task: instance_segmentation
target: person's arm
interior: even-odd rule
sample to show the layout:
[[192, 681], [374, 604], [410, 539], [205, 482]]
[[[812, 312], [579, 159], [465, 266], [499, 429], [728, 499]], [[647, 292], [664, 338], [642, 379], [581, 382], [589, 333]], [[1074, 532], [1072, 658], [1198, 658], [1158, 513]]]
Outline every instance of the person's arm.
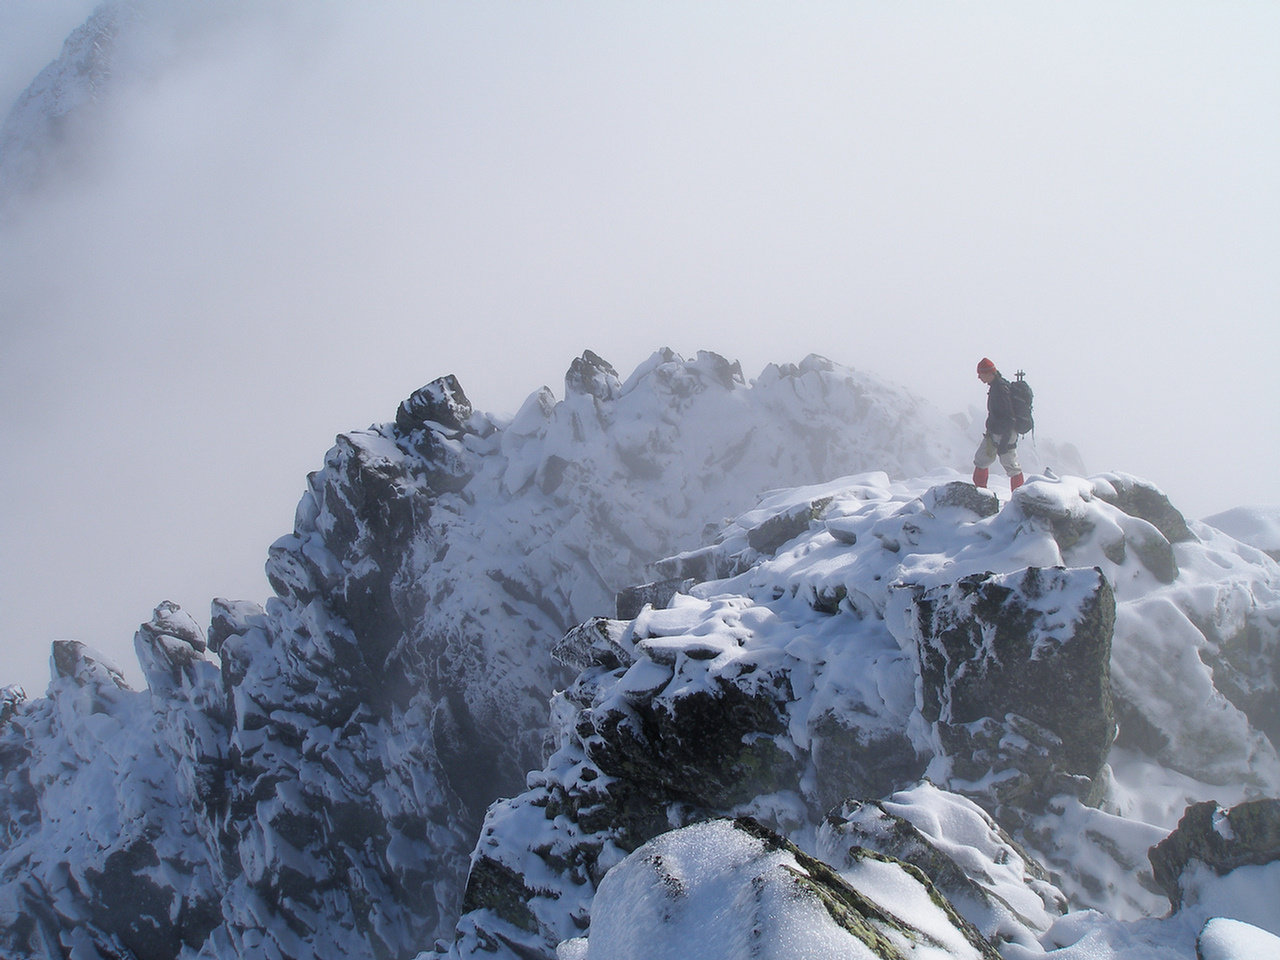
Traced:
[[988, 399], [988, 414], [986, 431], [998, 444], [1013, 440], [1014, 420], [1008, 382], [1002, 379], [997, 379], [991, 383]]

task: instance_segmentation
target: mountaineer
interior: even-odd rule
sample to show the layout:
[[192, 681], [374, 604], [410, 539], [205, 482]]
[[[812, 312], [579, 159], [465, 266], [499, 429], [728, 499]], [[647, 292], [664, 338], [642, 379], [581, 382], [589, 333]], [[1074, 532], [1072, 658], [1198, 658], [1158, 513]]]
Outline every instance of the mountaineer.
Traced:
[[973, 481], [976, 487], [985, 488], [989, 477], [989, 467], [998, 458], [1009, 478], [1012, 491], [1022, 485], [1024, 478], [1017, 456], [1018, 434], [1010, 392], [1010, 383], [1002, 376], [991, 359], [983, 358], [977, 365], [977, 377], [988, 386], [987, 415], [984, 435], [975, 454]]

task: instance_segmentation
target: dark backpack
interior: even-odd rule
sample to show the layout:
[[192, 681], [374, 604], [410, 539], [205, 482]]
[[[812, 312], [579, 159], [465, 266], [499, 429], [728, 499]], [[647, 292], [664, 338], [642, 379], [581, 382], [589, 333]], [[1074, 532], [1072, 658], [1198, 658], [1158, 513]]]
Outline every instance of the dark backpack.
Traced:
[[1022, 435], [1032, 432], [1034, 428], [1034, 422], [1032, 414], [1033, 398], [1033, 392], [1030, 386], [1024, 379], [1025, 374], [1021, 370], [1016, 373], [1016, 379], [1009, 386], [1009, 393], [1016, 433]]

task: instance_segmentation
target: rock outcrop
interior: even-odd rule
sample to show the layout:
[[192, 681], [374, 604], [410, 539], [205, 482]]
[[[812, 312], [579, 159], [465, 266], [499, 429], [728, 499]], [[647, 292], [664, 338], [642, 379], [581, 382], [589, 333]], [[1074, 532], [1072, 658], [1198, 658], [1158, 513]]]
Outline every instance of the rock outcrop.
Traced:
[[1194, 860], [1221, 876], [1243, 866], [1259, 866], [1280, 862], [1280, 798], [1244, 802], [1227, 810], [1213, 802], [1203, 802], [1189, 807], [1176, 828], [1149, 853], [1155, 879], [1165, 892], [1174, 911], [1183, 906], [1184, 894], [1181, 877]]
[[1042, 811], [1050, 798], [1071, 792], [1092, 805], [1100, 801], [1105, 780], [1102, 774], [1115, 734], [1110, 685], [1110, 655], [1116, 603], [1110, 586], [1099, 569], [1030, 569], [1010, 575], [974, 574], [947, 586], [911, 591], [909, 632], [916, 638], [921, 685], [921, 715], [934, 729], [943, 754], [952, 760], [948, 782], [962, 793], [968, 784], [995, 803], [995, 809], [1007, 822]]
[[953, 907], [987, 939], [998, 946], [1006, 942], [1032, 946], [1068, 908], [1065, 896], [1053, 885], [1045, 869], [977, 804], [953, 793], [944, 792], [927, 781], [881, 800], [847, 801], [830, 813], [819, 829], [817, 849], [823, 860], [839, 870], [863, 857], [867, 849], [908, 863], [920, 870]]
[[118, 669], [86, 645], [71, 641], [56, 642], [52, 659], [55, 673], [46, 698], [18, 704], [0, 731], [0, 756], [4, 773], [0, 796], [6, 843], [0, 865], [0, 943], [6, 956], [44, 958], [60, 943], [68, 953], [94, 957], [110, 947], [123, 957], [177, 956], [184, 949], [198, 946], [223, 922], [215, 821], [223, 796], [218, 711], [208, 709], [218, 673], [202, 656], [203, 634], [171, 604], [163, 604], [135, 640], [149, 677], [163, 693], [152, 697], [130, 691]]

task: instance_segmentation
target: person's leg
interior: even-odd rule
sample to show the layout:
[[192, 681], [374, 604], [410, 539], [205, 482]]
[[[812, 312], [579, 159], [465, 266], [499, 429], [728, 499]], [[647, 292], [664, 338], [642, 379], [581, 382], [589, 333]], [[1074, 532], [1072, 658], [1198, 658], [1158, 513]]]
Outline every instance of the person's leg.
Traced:
[[1019, 488], [1024, 481], [1024, 475], [1018, 459], [1016, 445], [1000, 455], [1001, 464], [1010, 479], [1011, 491]]
[[984, 435], [975, 453], [973, 461], [974, 467], [973, 482], [976, 487], [986, 488], [989, 477], [989, 467], [997, 458], [996, 446], [989, 436]]

